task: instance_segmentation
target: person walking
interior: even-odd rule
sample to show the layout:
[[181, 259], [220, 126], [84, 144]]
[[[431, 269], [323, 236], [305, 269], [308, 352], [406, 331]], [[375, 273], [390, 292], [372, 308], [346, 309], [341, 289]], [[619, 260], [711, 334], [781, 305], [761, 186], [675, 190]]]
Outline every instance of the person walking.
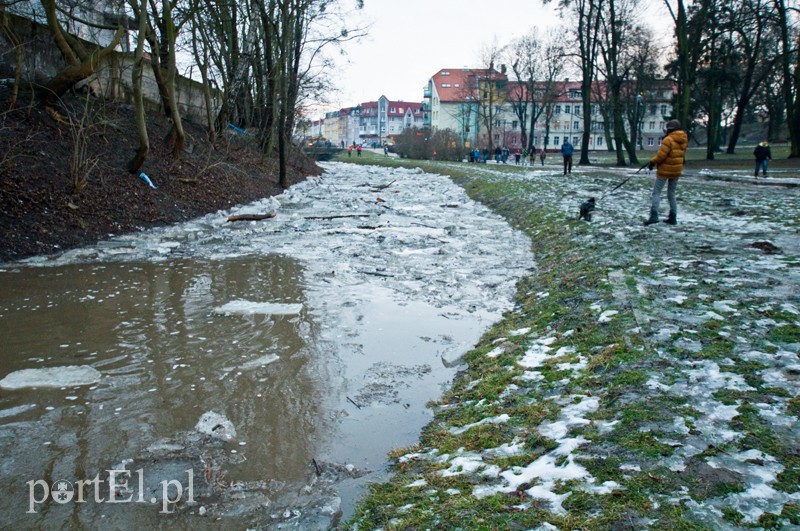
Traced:
[[357, 153], [357, 157], [361, 157], [362, 149], [362, 145], [360, 144], [358, 144], [356, 148]]
[[541, 165], [544, 166], [544, 164], [546, 156], [546, 151], [543, 147], [540, 153], [540, 157]]
[[678, 180], [682, 173], [685, 153], [688, 146], [688, 136], [681, 128], [680, 121], [671, 119], [666, 125], [666, 133], [657, 153], [648, 163], [648, 170], [656, 169], [656, 180], [653, 188], [649, 220], [644, 221], [644, 225], [650, 225], [659, 222], [659, 208], [661, 191], [667, 184], [667, 195], [670, 207], [669, 217], [664, 222], [673, 225], [677, 224], [677, 211], [676, 192]]
[[350, 146], [348, 146], [348, 157], [351, 157], [352, 155], [352, 145]]
[[521, 151], [518, 147], [515, 151], [514, 155], [515, 159], [515, 164], [518, 165], [520, 164], [521, 157], [522, 155]]
[[564, 175], [571, 174], [574, 150], [573, 145], [569, 141], [566, 136], [561, 146], [561, 153], [563, 158], [564, 170]]
[[764, 178], [767, 178], [768, 160], [771, 160], [771, 149], [767, 141], [763, 141], [758, 144], [754, 150], [754, 154], [756, 162], [754, 176], [757, 180], [759, 171], [760, 169]]

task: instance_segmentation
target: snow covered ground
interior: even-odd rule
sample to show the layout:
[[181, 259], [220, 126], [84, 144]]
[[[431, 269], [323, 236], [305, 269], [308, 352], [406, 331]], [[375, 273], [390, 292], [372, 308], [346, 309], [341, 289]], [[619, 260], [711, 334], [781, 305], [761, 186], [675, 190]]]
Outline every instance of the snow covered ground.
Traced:
[[[359, 526], [426, 527], [473, 520], [487, 526], [519, 526], [541, 529], [607, 528], [623, 525], [625, 529], [670, 528], [691, 524], [711, 529], [800, 525], [800, 401], [800, 190], [795, 176], [756, 183], [743, 171], [690, 172], [680, 181], [678, 225], [642, 226], [648, 212], [653, 175], [640, 174], [613, 193], [607, 193], [633, 171], [577, 168], [570, 177], [548, 167], [509, 171], [490, 165], [448, 165], [506, 199], [500, 208], [513, 214], [538, 208], [555, 214], [547, 224], [528, 226], [545, 272], [560, 271], [560, 277], [530, 284], [526, 302], [506, 318], [507, 325], [475, 349], [470, 358], [471, 369], [442, 403], [422, 445], [399, 458], [395, 489], [372, 496]], [[599, 201], [592, 223], [576, 222], [579, 204], [592, 195]], [[576, 270], [584, 289], [574, 286]], [[666, 217], [666, 198], [662, 199], [662, 217]], [[553, 242], [538, 247], [537, 239]]]

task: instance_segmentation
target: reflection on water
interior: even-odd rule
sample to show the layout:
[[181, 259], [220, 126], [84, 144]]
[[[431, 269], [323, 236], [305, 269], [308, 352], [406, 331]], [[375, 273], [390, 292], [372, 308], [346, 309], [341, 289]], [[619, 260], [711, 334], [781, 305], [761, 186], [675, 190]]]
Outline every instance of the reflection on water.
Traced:
[[[235, 213], [280, 209], [269, 222], [227, 223], [220, 213], [182, 224], [125, 236], [0, 272], [0, 379], [18, 370], [88, 365], [103, 374], [98, 383], [72, 388], [0, 390], [0, 526], [7, 528], [130, 528], [222, 526], [232, 528], [291, 526], [300, 529], [326, 527], [340, 510], [346, 519], [368, 482], [385, 479], [388, 450], [413, 444], [432, 414], [425, 403], [439, 397], [453, 375], [459, 359], [512, 302], [515, 280], [532, 265], [529, 242], [443, 177], [412, 170], [329, 165], [326, 175], [293, 187], [276, 199], [245, 206]], [[140, 503], [41, 503], [28, 513], [30, 485], [49, 486], [60, 479], [77, 484], [124, 465], [132, 473], [142, 468], [144, 479], [114, 494], [121, 499], [146, 491]], [[179, 507], [174, 515], [159, 514], [159, 480], [187, 481], [192, 477], [197, 504]], [[219, 415], [195, 430], [198, 420], [208, 411]]]
[[[100, 514], [113, 514], [119, 506], [42, 504], [35, 515], [27, 514], [29, 486], [25, 482], [88, 479], [120, 462], [140, 455], [146, 446], [193, 428], [204, 411], [213, 410], [227, 417], [237, 429], [237, 439], [227, 444], [247, 460], [226, 473], [241, 481], [279, 477], [285, 486], [302, 480], [323, 434], [329, 431], [330, 416], [320, 410], [329, 360], [314, 354], [314, 328], [305, 310], [296, 316], [220, 315], [213, 310], [235, 300], [303, 305], [302, 272], [296, 262], [276, 255], [256, 259], [215, 261], [174, 261], [158, 263], [115, 263], [12, 270], [0, 273], [0, 356], [4, 375], [19, 369], [90, 364], [104, 375], [98, 384], [85, 387], [4, 391], [0, 396], [0, 446], [3, 456], [1, 471], [4, 495], [0, 499], [3, 527], [95, 525]], [[142, 507], [137, 512], [157, 518], [151, 507]], [[136, 511], [135, 504], [126, 504], [124, 511]]]

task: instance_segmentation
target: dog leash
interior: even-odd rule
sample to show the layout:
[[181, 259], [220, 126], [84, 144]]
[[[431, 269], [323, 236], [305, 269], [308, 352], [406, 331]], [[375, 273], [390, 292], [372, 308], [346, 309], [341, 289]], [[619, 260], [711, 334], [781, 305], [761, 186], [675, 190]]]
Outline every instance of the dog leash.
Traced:
[[607, 195], [615, 191], [628, 182], [631, 178], [640, 173], [643, 169], [649, 165], [649, 161], [642, 166], [634, 173], [629, 176], [613, 188], [601, 196], [600, 199], [601, 200]]

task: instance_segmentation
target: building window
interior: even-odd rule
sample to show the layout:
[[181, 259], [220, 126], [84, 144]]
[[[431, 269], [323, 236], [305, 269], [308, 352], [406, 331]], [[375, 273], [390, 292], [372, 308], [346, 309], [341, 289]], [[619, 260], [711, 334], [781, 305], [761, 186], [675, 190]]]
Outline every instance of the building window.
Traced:
[[443, 71], [441, 75], [444, 76], [449, 76], [450, 74], [450, 72], [448, 71]]
[[560, 114], [561, 112], [561, 107], [560, 105], [556, 105], [555, 108], [555, 114]]
[[598, 136], [596, 141], [596, 145], [598, 146], [602, 146], [603, 144], [603, 138], [600, 136]]
[[655, 123], [654, 121], [650, 121], [648, 125], [649, 125], [649, 130], [651, 130], [651, 131], [655, 129]]
[[396, 111], [396, 110], [393, 106], [390, 110], [390, 112], [395, 113]]
[[450, 88], [451, 86], [451, 84], [449, 83], [443, 83], [442, 86], [444, 88]]
[[568, 114], [571, 112], [571, 106], [569, 105], [565, 105], [564, 108], [564, 112]]
[[401, 106], [398, 111], [399, 113], [403, 113], [404, 111], [404, 110]]
[[649, 147], [653, 147], [654, 145], [654, 139], [651, 137], [650, 136], [647, 140], [647, 144]]
[[495, 127], [499, 128], [501, 124], [500, 120], [496, 120], [495, 123]]
[[665, 105], [661, 105], [661, 115], [663, 116], [667, 115], [667, 106]]
[[579, 123], [578, 121], [574, 121], [573, 124], [573, 129], [575, 130], [579, 129]]
[[574, 144], [578, 144], [578, 137], [576, 136], [575, 135], [572, 139], [572, 143]]
[[574, 108], [574, 112], [576, 115], [580, 115], [581, 113], [581, 105], [575, 105]]
[[498, 144], [500, 139], [500, 135], [499, 134], [495, 134], [494, 137], [494, 143], [497, 144]]
[[518, 127], [518, 121], [514, 120], [513, 122], [512, 120], [512, 129], [517, 129]]
[[560, 143], [559, 141], [560, 137], [555, 135], [553, 139], [554, 145], [559, 145]]
[[569, 92], [569, 98], [572, 99], [579, 99], [580, 97], [580, 91], [574, 89], [570, 89]]
[[459, 83], [455, 83], [454, 86], [455, 88], [459, 88], [460, 86], [460, 84]]

